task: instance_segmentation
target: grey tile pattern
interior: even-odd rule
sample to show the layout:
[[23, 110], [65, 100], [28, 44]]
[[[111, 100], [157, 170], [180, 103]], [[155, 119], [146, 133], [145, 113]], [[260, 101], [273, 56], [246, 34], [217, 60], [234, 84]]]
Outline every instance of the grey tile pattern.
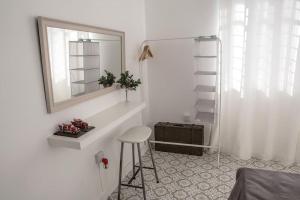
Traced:
[[[295, 173], [300, 173], [300, 166], [294, 165], [290, 166], [286, 166], [279, 162], [271, 161], [265, 161], [253, 158], [249, 160], [240, 160], [225, 154], [222, 154], [220, 158], [220, 168], [217, 167], [217, 154], [205, 154], [202, 156], [195, 156], [179, 154], [154, 151], [153, 154], [157, 167], [160, 183], [156, 183], [156, 182], [153, 170], [144, 169], [144, 173], [147, 195], [147, 199], [152, 200], [157, 200], [161, 199], [166, 200], [179, 200], [183, 199], [188, 200], [223, 200], [227, 199], [235, 182], [236, 170], [241, 167], [245, 167], [265, 169], [290, 172]], [[143, 199], [142, 190], [126, 187], [122, 187], [121, 198], [123, 200], [139, 200]], [[144, 166], [152, 166], [149, 152], [147, 152], [143, 158]], [[132, 174], [131, 171], [123, 181], [126, 182], [131, 178]], [[117, 199], [117, 189], [111, 196], [113, 200]], [[140, 178], [138, 177], [132, 182], [135, 184], [140, 184]]]

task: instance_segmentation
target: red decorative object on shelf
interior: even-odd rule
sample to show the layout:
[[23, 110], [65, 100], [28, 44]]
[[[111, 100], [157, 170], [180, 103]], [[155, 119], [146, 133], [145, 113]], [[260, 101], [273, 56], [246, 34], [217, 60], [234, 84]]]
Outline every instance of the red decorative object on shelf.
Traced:
[[87, 122], [85, 122], [80, 119], [74, 119], [71, 123], [76, 127], [83, 130], [88, 129], [88, 127], [89, 127]]
[[77, 127], [72, 124], [67, 124], [63, 123], [65, 124], [60, 124], [59, 127], [60, 131], [67, 133], [70, 133], [75, 134], [79, 132], [80, 132], [80, 128]]
[[69, 123], [58, 124], [59, 129], [53, 134], [55, 135], [69, 137], [76, 138], [80, 137], [90, 131], [96, 127], [92, 126], [88, 126], [90, 125], [88, 123], [83, 121], [80, 119], [75, 119]]

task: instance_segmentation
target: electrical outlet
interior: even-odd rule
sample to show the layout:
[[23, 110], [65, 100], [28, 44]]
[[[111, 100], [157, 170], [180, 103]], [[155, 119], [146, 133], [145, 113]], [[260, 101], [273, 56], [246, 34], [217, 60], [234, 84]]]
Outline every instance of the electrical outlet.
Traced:
[[191, 114], [189, 112], [185, 112], [183, 115], [183, 121], [189, 123], [187, 122], [191, 122]]
[[99, 152], [95, 154], [95, 161], [98, 166], [102, 161], [102, 158], [104, 158], [104, 152], [103, 151], [99, 151]]

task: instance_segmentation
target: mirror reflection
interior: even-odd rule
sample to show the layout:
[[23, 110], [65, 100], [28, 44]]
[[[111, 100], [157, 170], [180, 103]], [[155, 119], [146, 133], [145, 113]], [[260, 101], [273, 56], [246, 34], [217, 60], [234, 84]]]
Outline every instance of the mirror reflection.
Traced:
[[105, 70], [110, 72], [117, 77], [118, 79], [122, 70], [122, 40], [121, 36], [71, 30], [52, 27], [47, 27], [48, 42], [50, 63], [51, 77], [54, 103], [62, 102], [81, 95], [103, 89], [104, 85], [99, 85], [98, 79], [103, 75], [106, 76]]

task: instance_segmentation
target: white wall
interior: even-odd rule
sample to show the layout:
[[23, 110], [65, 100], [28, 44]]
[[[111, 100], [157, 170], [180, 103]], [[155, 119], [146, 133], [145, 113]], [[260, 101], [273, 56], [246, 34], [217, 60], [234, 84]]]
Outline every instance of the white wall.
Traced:
[[[79, 200], [86, 199], [91, 200], [102, 199], [113, 190], [116, 184], [119, 154], [119, 143], [115, 142], [114, 137], [119, 134], [130, 126], [142, 123], [140, 114], [129, 120], [105, 139], [96, 143], [86, 150], [82, 151], [50, 147], [47, 142], [47, 137], [52, 134], [57, 123], [71, 119], [75, 117], [86, 118], [120, 101], [122, 93], [116, 92], [86, 102], [54, 114], [47, 114], [44, 95], [38, 40], [36, 22], [35, 17], [43, 16], [103, 27], [119, 30], [126, 32], [126, 63], [136, 75], [138, 70], [136, 59], [138, 46], [145, 39], [144, 6], [144, 1], [138, 0], [90, 0], [82, 1], [60, 0], [29, 0], [25, 1], [11, 0], [1, 0], [0, 5], [0, 45], [0, 128], [0, 199], [11, 200], [48, 200]], [[97, 166], [94, 163], [94, 153], [101, 149], [105, 151], [111, 163], [108, 171], [100, 171], [105, 192], [101, 192]], [[129, 158], [125, 159], [129, 162]]]
[[[154, 58], [147, 61], [149, 93], [148, 97], [150, 114], [148, 123], [152, 124], [158, 121], [183, 122], [183, 114], [187, 112], [192, 114], [195, 111], [194, 106], [196, 98], [193, 91], [194, 87], [194, 64], [193, 60], [194, 50], [194, 45], [193, 40], [184, 40], [180, 41], [156, 42], [149, 43], [154, 54]], [[217, 35], [217, 29], [218, 14], [217, 9], [217, 0], [146, 0], [146, 31], [147, 39], [153, 39], [164, 38], [197, 36], [202, 35]]]

